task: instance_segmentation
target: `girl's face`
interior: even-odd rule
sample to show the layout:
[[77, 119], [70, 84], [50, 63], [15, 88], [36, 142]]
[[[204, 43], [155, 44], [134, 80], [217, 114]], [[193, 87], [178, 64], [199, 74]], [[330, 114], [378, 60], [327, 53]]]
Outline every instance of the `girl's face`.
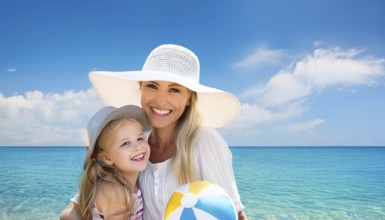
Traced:
[[166, 81], [150, 81], [146, 82], [142, 82], [141, 89], [141, 103], [142, 107], [146, 114], [153, 128], [163, 128], [176, 125], [179, 119], [189, 104], [189, 100], [192, 92], [185, 87], [175, 83]]
[[137, 173], [145, 169], [150, 155], [150, 148], [145, 138], [143, 133], [142, 128], [138, 122], [133, 120], [124, 120], [120, 126], [116, 129], [112, 136], [109, 149], [105, 151], [104, 160], [107, 164], [116, 166], [123, 174], [128, 174]]

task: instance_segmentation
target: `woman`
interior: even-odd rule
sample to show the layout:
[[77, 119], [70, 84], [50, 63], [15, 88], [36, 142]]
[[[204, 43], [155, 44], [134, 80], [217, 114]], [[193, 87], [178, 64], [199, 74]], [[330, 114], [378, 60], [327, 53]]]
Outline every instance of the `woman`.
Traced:
[[[183, 184], [197, 180], [204, 180], [213, 182], [223, 187], [232, 199], [239, 214], [239, 219], [247, 219], [243, 210], [243, 206], [240, 200], [234, 176], [232, 165], [231, 153], [225, 141], [214, 128], [222, 126], [232, 120], [239, 114], [240, 104], [236, 97], [224, 91], [202, 85], [199, 82], [200, 67], [198, 59], [194, 53], [186, 48], [175, 45], [161, 45], [153, 50], [148, 57], [141, 71], [115, 72], [90, 72], [90, 79], [99, 96], [106, 104], [118, 107], [129, 104], [141, 105], [153, 127], [148, 139], [151, 148], [150, 161], [146, 169], [139, 177], [139, 184], [142, 191], [145, 206], [143, 216], [147, 220], [161, 219], [166, 205], [173, 191]], [[72, 204], [62, 213], [62, 217], [67, 217], [69, 213], [76, 213]]]

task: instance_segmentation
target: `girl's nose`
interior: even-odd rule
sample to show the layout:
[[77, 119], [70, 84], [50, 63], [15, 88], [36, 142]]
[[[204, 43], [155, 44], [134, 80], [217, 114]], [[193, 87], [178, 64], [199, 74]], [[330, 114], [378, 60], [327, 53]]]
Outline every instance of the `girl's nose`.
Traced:
[[140, 150], [143, 146], [143, 145], [140, 141], [136, 141], [138, 142], [134, 143], [134, 147], [133, 145], [134, 149], [132, 150], [136, 151]]

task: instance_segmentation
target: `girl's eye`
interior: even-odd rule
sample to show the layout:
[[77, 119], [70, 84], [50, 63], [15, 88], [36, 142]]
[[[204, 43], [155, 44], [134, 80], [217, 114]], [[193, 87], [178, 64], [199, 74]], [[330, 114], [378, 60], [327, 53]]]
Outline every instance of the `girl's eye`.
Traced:
[[145, 140], [145, 139], [144, 135], [142, 135], [138, 136], [138, 139], [136, 140], [141, 141]]
[[130, 146], [130, 142], [125, 142], [120, 146], [123, 147]]

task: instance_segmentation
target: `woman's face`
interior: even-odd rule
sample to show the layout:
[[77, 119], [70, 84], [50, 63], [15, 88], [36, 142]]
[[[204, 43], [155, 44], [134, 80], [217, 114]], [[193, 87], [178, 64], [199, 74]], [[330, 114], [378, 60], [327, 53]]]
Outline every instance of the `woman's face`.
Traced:
[[192, 93], [190, 90], [185, 87], [175, 83], [166, 81], [150, 81], [146, 82], [143, 82], [141, 86], [141, 103], [142, 107], [146, 114], [151, 124], [155, 128], [164, 128], [170, 126], [175, 126], [183, 113], [185, 109], [189, 104], [189, 100]]

